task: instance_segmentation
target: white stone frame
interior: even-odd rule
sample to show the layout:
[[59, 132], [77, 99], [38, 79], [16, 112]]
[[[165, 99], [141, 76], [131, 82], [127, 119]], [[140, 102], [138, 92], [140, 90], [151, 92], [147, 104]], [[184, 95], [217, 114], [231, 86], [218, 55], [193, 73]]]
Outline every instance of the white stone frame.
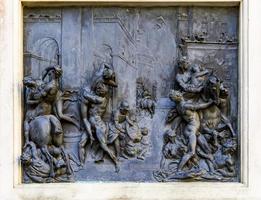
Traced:
[[[56, 0], [0, 0], [0, 45], [1, 49], [0, 56], [0, 137], [0, 200], [51, 199], [55, 200], [78, 199], [117, 199], [121, 200], [138, 199], [202, 199], [261, 199], [261, 165], [261, 153], [260, 149], [261, 133], [258, 131], [261, 130], [261, 120], [258, 119], [261, 112], [261, 106], [258, 100], [261, 96], [261, 90], [258, 86], [261, 79], [261, 65], [258, 69], [258, 65], [261, 61], [261, 56], [258, 56], [258, 48], [261, 44], [261, 22], [257, 21], [261, 14], [261, 0], [255, 0], [144, 0], [140, 1], [134, 0]], [[241, 183], [199, 182], [150, 183], [111, 183], [89, 182], [43, 184], [21, 184], [21, 167], [19, 161], [19, 155], [21, 154], [22, 120], [22, 96], [23, 60], [23, 30], [22, 5], [36, 6], [46, 6], [75, 5], [131, 5], [144, 6], [151, 5], [155, 6], [159, 5], [163, 6], [174, 5], [200, 5], [219, 6], [240, 5], [240, 40], [239, 63], [239, 88], [240, 102], [241, 156]]]

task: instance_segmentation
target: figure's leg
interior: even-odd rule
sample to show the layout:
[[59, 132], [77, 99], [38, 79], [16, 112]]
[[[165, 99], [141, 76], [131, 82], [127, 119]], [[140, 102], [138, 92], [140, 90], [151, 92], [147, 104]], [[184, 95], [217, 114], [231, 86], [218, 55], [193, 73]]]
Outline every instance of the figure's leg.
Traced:
[[214, 144], [216, 148], [218, 146], [218, 142], [217, 138], [218, 134], [217, 131], [214, 130], [213, 133]]
[[115, 164], [117, 163], [117, 161], [116, 157], [106, 144], [103, 142], [101, 142], [100, 145], [101, 148], [108, 154]]
[[70, 175], [73, 173], [70, 162], [68, 154], [66, 153], [63, 146], [60, 147], [61, 149], [62, 156], [66, 164], [66, 166], [67, 174]]
[[63, 133], [62, 127], [60, 121], [53, 115], [49, 115], [49, 118], [53, 132], [54, 133], [58, 135], [59, 134]]
[[198, 145], [200, 146], [203, 151], [207, 154], [211, 153], [211, 150], [208, 144], [208, 143], [203, 135], [199, 135], [197, 138]]
[[232, 136], [235, 137], [236, 135], [235, 131], [234, 130], [230, 121], [226, 116], [222, 115], [222, 118], [224, 122], [227, 126], [231, 132]]
[[208, 159], [206, 159], [206, 162], [209, 168], [209, 170], [212, 174], [213, 173], [215, 172], [213, 162]]
[[119, 172], [119, 167], [118, 162], [116, 157], [113, 153], [108, 147], [106, 144], [102, 143], [100, 143], [101, 148], [108, 154], [114, 163], [115, 165], [115, 171], [118, 172]]
[[90, 136], [91, 142], [94, 140], [91, 129], [91, 125], [89, 121], [88, 120], [88, 108], [86, 104], [87, 103], [83, 103], [82, 101], [81, 106], [81, 113], [84, 124], [86, 130], [88, 135]]
[[160, 169], [163, 170], [165, 169], [165, 165], [166, 161], [165, 157], [163, 155], [161, 156], [160, 165]]
[[98, 141], [95, 141], [95, 142], [91, 144], [91, 151], [92, 149], [91, 154], [93, 159], [94, 158], [96, 163], [103, 162], [104, 160], [104, 152], [100, 147], [100, 145]]
[[119, 168], [116, 156], [115, 156], [111, 150], [107, 145], [105, 140], [106, 126], [104, 127], [96, 127], [96, 132], [97, 138], [100, 144], [100, 146], [104, 151], [105, 152], [106, 152], [115, 164], [116, 170], [117, 173], [119, 170]]
[[95, 158], [94, 156], [95, 160], [94, 162], [97, 163], [104, 162], [104, 158], [105, 154], [104, 155], [104, 150], [100, 148], [100, 145], [98, 145], [98, 147], [95, 152]]
[[41, 148], [41, 151], [45, 156], [49, 164], [50, 168], [50, 177], [53, 178], [55, 177], [54, 167], [53, 162], [53, 158], [51, 154], [50, 154], [46, 145], [45, 146]]
[[116, 154], [117, 160], [119, 158], [120, 154], [120, 145], [119, 138], [117, 137], [114, 142], [115, 152], [116, 150]]
[[84, 165], [86, 152], [85, 147], [85, 146], [87, 142], [88, 138], [86, 134], [87, 133], [83, 133], [80, 141], [78, 146], [79, 150], [79, 157], [81, 165], [82, 166]]
[[180, 163], [179, 162], [178, 171], [182, 170], [185, 165], [190, 159], [191, 157], [195, 155], [197, 139], [195, 132], [190, 129], [190, 127], [186, 127], [184, 131], [184, 132], [186, 131], [185, 135], [188, 135], [188, 141], [189, 139], [188, 148], [188, 153], [183, 156]]
[[211, 150], [208, 144], [208, 143], [203, 135], [200, 135], [197, 139], [197, 143], [198, 143], [200, 148], [204, 151], [205, 154], [206, 152], [206, 161], [209, 168], [209, 171], [213, 173], [214, 173], [215, 169], [214, 171], [215, 164], [213, 160], [207, 157], [210, 157], [211, 154], [212, 156], [211, 151]]

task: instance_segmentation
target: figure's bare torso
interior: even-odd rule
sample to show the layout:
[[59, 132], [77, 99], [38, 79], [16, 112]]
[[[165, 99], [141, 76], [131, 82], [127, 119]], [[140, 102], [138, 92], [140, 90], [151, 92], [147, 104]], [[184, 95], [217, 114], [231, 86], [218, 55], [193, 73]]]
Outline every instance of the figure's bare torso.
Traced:
[[212, 129], [216, 128], [221, 121], [221, 114], [220, 110], [216, 105], [212, 105], [212, 106], [208, 108], [201, 111], [201, 117], [202, 115], [201, 119], [202, 117], [201, 122], [201, 124], [208, 127], [208, 128]]
[[197, 112], [198, 111], [194, 111], [186, 108], [186, 102], [181, 102], [181, 103], [177, 105], [177, 109], [180, 114], [184, 120], [188, 123], [199, 123], [199, 116]]
[[48, 82], [43, 89], [45, 93], [46, 92], [47, 93], [44, 99], [45, 99], [46, 102], [52, 103], [56, 100], [57, 94], [59, 90], [58, 86], [55, 80], [51, 80], [53, 81]]
[[101, 99], [101, 103], [99, 104], [90, 103], [89, 112], [90, 116], [98, 116], [102, 117], [105, 114], [107, 106], [108, 101], [107, 101], [106, 97], [100, 97]]

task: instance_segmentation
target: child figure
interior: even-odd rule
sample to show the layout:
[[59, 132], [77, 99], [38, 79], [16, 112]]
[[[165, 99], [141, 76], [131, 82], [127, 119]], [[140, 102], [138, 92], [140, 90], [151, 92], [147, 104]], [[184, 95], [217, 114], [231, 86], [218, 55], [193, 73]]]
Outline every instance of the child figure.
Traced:
[[191, 75], [190, 84], [194, 86], [195, 87], [202, 87], [205, 80], [205, 76], [209, 73], [208, 70], [204, 69], [201, 69], [199, 65], [193, 65], [191, 68]]
[[149, 151], [151, 146], [150, 139], [148, 134], [149, 132], [147, 128], [145, 127], [143, 128], [141, 128], [141, 132], [142, 136], [139, 146], [139, 152], [137, 156], [137, 159], [144, 160], [147, 155]]

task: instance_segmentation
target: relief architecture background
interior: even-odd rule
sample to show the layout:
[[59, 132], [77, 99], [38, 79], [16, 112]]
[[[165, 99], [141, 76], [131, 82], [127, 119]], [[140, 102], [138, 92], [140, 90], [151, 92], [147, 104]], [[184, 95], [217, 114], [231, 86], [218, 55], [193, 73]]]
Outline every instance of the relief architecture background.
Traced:
[[23, 169], [23, 183], [36, 182], [40, 183], [86, 181], [123, 181], [146, 182], [189, 181], [239, 181], [239, 161], [238, 98], [238, 7], [169, 7], [165, 8], [81, 7], [64, 7], [60, 8], [24, 8], [24, 121], [23, 126], [24, 140], [21, 158]]

